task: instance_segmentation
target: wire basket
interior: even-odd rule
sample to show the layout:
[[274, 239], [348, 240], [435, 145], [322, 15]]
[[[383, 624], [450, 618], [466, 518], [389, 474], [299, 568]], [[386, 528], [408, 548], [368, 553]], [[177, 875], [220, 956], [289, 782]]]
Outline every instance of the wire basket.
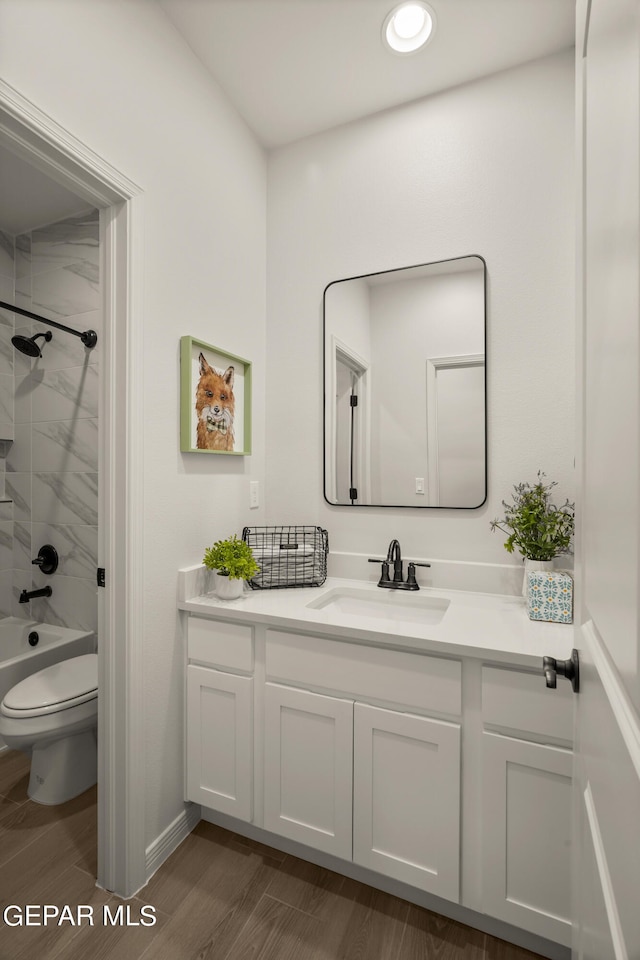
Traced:
[[248, 582], [253, 589], [274, 589], [292, 587], [320, 586], [325, 582], [327, 574], [328, 532], [319, 526], [285, 526], [244, 527], [242, 538], [252, 549], [256, 561], [261, 571]]

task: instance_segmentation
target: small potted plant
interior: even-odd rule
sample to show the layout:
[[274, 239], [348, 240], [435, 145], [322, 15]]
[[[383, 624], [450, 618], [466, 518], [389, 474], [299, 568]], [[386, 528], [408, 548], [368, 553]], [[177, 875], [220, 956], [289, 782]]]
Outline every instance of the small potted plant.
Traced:
[[546, 475], [539, 470], [536, 484], [526, 482], [515, 485], [511, 503], [502, 501], [505, 511], [505, 519], [491, 521], [491, 531], [498, 529], [508, 535], [504, 545], [507, 551], [513, 553], [516, 547], [525, 560], [525, 580], [523, 593], [526, 597], [526, 583], [528, 570], [551, 570], [553, 558], [570, 552], [575, 523], [574, 516], [575, 505], [567, 500], [559, 507], [551, 502], [551, 491], [558, 484], [554, 481], [546, 483]]
[[216, 595], [222, 599], [231, 600], [241, 596], [244, 586], [244, 582], [259, 572], [259, 567], [255, 560], [251, 547], [244, 541], [237, 538], [235, 534], [228, 538], [215, 542], [213, 546], [206, 549], [203, 562], [207, 569], [217, 570], [216, 587]]

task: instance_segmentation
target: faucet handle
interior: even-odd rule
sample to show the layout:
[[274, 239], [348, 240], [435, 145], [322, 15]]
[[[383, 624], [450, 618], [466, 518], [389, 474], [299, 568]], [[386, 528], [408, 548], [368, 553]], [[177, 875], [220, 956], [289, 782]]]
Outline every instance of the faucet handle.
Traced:
[[431, 563], [424, 563], [412, 561], [408, 562], [407, 581], [408, 589], [418, 590], [419, 586], [416, 580], [415, 571], [416, 566], [425, 567], [430, 567]]
[[379, 583], [378, 585], [385, 583], [390, 581], [389, 574], [389, 563], [386, 559], [373, 558], [369, 558], [367, 562], [377, 563], [381, 563], [381, 573]]
[[58, 554], [55, 548], [50, 544], [46, 544], [40, 548], [37, 558], [32, 560], [32, 565], [37, 565], [43, 574], [53, 574], [57, 569], [59, 562]]

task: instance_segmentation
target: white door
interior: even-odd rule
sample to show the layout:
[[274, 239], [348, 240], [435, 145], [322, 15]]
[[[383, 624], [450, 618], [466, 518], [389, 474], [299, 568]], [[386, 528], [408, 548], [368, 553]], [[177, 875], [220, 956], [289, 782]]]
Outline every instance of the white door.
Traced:
[[640, 5], [638, 0], [579, 0], [577, 7], [577, 89], [580, 175], [584, 202], [580, 223], [578, 317], [582, 322], [579, 372], [582, 382], [579, 520], [577, 566], [579, 607], [576, 611], [576, 643], [581, 657], [581, 689], [576, 701], [574, 814], [578, 829], [573, 876], [575, 908], [573, 955], [576, 960], [635, 960], [640, 957], [640, 686], [639, 674], [640, 580], [639, 539], [640, 484], [639, 315], [640, 273]]
[[354, 747], [353, 860], [357, 863], [455, 902], [459, 900], [460, 784], [460, 725], [356, 703], [354, 715]]
[[267, 682], [265, 689], [265, 742], [264, 826], [268, 830], [348, 860], [352, 858], [352, 792], [353, 702]]
[[246, 821], [252, 820], [253, 752], [253, 678], [233, 675], [190, 664], [187, 668], [187, 799]]

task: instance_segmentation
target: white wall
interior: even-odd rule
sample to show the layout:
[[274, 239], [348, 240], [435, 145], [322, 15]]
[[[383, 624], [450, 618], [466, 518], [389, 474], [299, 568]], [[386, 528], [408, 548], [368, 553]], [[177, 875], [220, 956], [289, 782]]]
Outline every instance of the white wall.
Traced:
[[[573, 51], [511, 70], [276, 150], [269, 157], [267, 409], [276, 408], [279, 415], [268, 419], [268, 513], [270, 521], [320, 523], [329, 530], [331, 549], [379, 556], [393, 536], [400, 539], [405, 555], [509, 563], [500, 535], [490, 533], [489, 521], [502, 512], [501, 503], [516, 482], [534, 477], [539, 468], [560, 482], [562, 496], [573, 492], [574, 329], [573, 312], [574, 185], [573, 156], [574, 142]], [[488, 346], [489, 494], [486, 506], [470, 512], [333, 507], [324, 502], [322, 486], [322, 290], [331, 280], [470, 254], [484, 256], [488, 271]], [[283, 473], [297, 482], [282, 484]], [[371, 574], [362, 558], [362, 576]]]
[[[144, 637], [146, 688], [146, 841], [151, 843], [182, 809], [183, 775], [181, 652], [176, 613], [176, 569], [200, 560], [205, 547], [221, 536], [239, 531], [248, 518], [248, 478], [264, 479], [265, 237], [265, 157], [250, 133], [156, 4], [148, 0], [28, 0], [0, 0], [0, 60], [4, 79], [143, 189], [145, 214], [144, 265], [144, 349], [138, 367], [145, 394]], [[190, 335], [254, 362], [254, 454], [243, 459], [179, 453], [179, 337]], [[261, 510], [251, 512], [252, 523], [261, 520]]]

